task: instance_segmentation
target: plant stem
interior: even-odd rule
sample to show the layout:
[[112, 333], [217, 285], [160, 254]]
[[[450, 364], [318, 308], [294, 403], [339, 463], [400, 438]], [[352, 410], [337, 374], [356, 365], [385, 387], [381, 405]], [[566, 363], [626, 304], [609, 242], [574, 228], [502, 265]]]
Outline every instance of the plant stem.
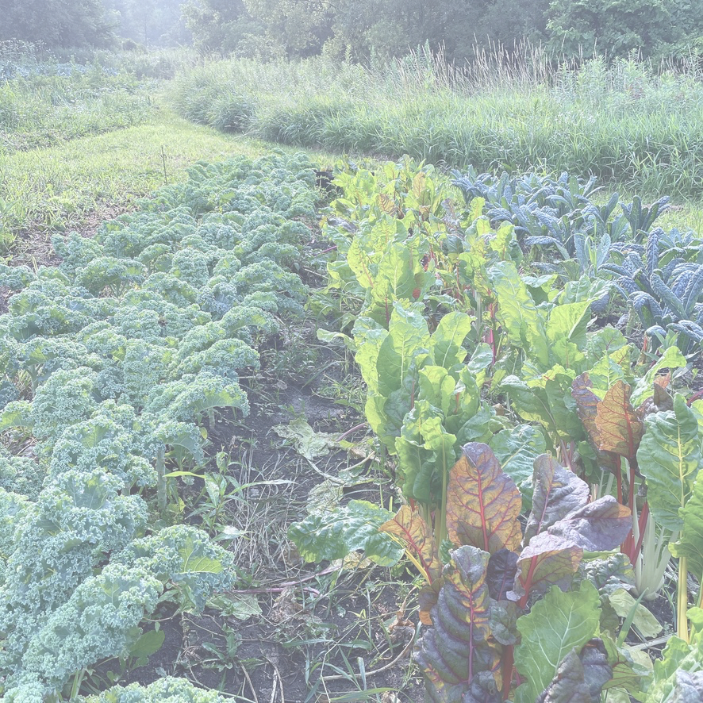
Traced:
[[70, 701], [74, 701], [78, 697], [83, 679], [85, 675], [85, 669], [81, 669], [75, 674], [70, 696]]
[[502, 674], [502, 695], [504, 701], [508, 700], [510, 694], [514, 664], [514, 645], [508, 645], [504, 647], [503, 653]]
[[688, 574], [687, 567], [687, 557], [681, 557], [679, 561], [679, 574], [677, 588], [677, 633], [680, 638], [689, 643], [689, 635], [687, 621], [688, 594], [687, 585], [687, 578]]
[[157, 452], [156, 460], [157, 482], [157, 505], [159, 513], [163, 516], [165, 512], [167, 504], [167, 480], [165, 476], [165, 446], [162, 445]]

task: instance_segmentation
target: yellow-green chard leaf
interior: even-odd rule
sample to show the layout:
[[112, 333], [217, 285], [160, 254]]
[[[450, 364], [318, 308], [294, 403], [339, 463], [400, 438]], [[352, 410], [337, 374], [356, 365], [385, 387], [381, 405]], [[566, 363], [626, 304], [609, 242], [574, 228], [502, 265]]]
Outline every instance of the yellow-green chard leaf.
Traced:
[[678, 541], [669, 545], [670, 550], [675, 557], [686, 557], [688, 561], [688, 569], [699, 581], [703, 581], [703, 474], [699, 473], [696, 478], [692, 492], [680, 514], [683, 523]]
[[489, 275], [498, 303], [497, 316], [509, 341], [512, 345], [523, 349], [545, 369], [549, 367], [549, 350], [543, 313], [536, 306], [515, 266], [512, 262], [505, 261], [495, 264], [490, 270]]
[[674, 401], [674, 410], [650, 415], [646, 420], [646, 431], [636, 455], [640, 470], [647, 480], [649, 506], [656, 523], [673, 531], [680, 531], [685, 523], [680, 512], [691, 495], [701, 461], [701, 448], [696, 417], [687, 405], [684, 397], [678, 393]]

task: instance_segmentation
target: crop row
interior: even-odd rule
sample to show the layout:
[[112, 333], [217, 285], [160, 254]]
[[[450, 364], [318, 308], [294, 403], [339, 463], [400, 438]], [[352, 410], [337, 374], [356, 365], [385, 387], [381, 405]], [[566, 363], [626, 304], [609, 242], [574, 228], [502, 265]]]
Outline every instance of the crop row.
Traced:
[[[394, 513], [361, 500], [313, 514], [289, 529], [301, 555], [309, 561], [334, 560], [360, 548], [381, 565], [393, 565], [405, 552], [421, 583], [418, 605], [424, 629], [415, 651], [432, 701], [499, 701], [622, 700], [631, 695], [648, 703], [679, 699], [702, 686], [703, 612], [698, 588], [703, 574], [703, 407], [689, 367], [701, 348], [702, 242], [692, 235], [654, 228], [665, 199], [645, 208], [640, 200], [593, 204], [593, 183], [570, 178], [502, 178], [456, 173], [452, 181], [431, 167], [404, 162], [366, 169], [343, 166], [333, 182], [340, 191], [322, 223], [331, 248], [327, 295], [339, 299], [343, 313], [336, 328], [318, 335], [352, 349], [367, 389], [365, 417], [377, 440], [380, 460], [393, 469], [403, 505]], [[160, 602], [180, 612], [201, 612], [213, 594], [244, 580], [230, 554], [195, 526], [179, 523], [178, 476], [203, 466], [215, 409], [246, 415], [248, 400], [238, 381], [242, 369], [256, 369], [260, 345], [287, 319], [301, 317], [308, 292], [295, 271], [308, 230], [299, 220], [316, 215], [315, 175], [308, 158], [273, 156], [252, 163], [244, 159], [191, 169], [189, 182], [162, 189], [137, 212], [104, 224], [94, 239], [55, 236], [59, 268], [0, 267], [0, 284], [15, 291], [0, 322], [0, 427], [8, 450], [0, 458], [0, 673], [6, 702], [33, 703], [77, 696], [87, 670], [111, 658], [147, 657], [160, 643], [160, 631], [143, 627]], [[115, 688], [100, 695], [100, 703], [165, 700], [210, 703], [219, 697], [167, 678], [148, 688]], [[644, 604], [671, 588], [675, 568], [675, 633], [656, 664], [631, 644], [633, 633], [650, 642], [662, 629]]]
[[[258, 346], [277, 332], [281, 320], [301, 316], [308, 290], [294, 270], [310, 231], [300, 220], [315, 215], [315, 175], [307, 158], [272, 156], [253, 162], [243, 159], [191, 168], [187, 182], [162, 189], [135, 212], [104, 224], [94, 239], [55, 235], [52, 246], [63, 261], [57, 268], [0, 267], [0, 284], [13, 290], [8, 313], [0, 317], [0, 428], [6, 440], [0, 463], [0, 687], [6, 702], [37, 703], [77, 696], [86, 670], [110, 658], [148, 657], [164, 639], [158, 628], [145, 631], [143, 623], [162, 602], [181, 612], [201, 612], [213, 593], [231, 588], [241, 577], [230, 553], [195, 526], [179, 523], [179, 490], [175, 477], [204, 465], [207, 431], [216, 409], [246, 416], [249, 402], [238, 381], [241, 371], [259, 367]], [[116, 688], [101, 695], [99, 701], [216, 701], [218, 695], [200, 691], [186, 682], [167, 679], [148, 688]]]
[[[591, 202], [593, 183], [570, 178], [500, 178], [457, 173], [452, 182], [431, 167], [417, 167], [408, 161], [375, 169], [343, 167], [334, 182], [341, 192], [326, 216], [324, 228], [337, 253], [328, 266], [330, 293], [339, 295], [350, 311], [344, 328], [319, 335], [352, 348], [367, 388], [365, 415], [381, 449], [379, 456], [393, 469], [403, 505], [395, 514], [361, 501], [310, 516], [289, 530], [302, 555], [311, 560], [337, 559], [358, 548], [380, 564], [392, 565], [405, 553], [420, 577], [419, 612], [424, 628], [415, 653], [431, 701], [618, 701], [633, 698], [650, 703], [679, 700], [703, 688], [703, 615], [700, 586], [703, 571], [703, 403], [691, 389], [689, 363], [700, 351], [703, 241], [693, 235], [653, 228], [665, 204], [620, 203], [617, 195], [600, 207]], [[672, 587], [666, 571], [675, 569], [675, 630], [657, 663], [631, 645], [635, 635], [648, 642], [663, 630], [644, 605]], [[622, 329], [607, 323], [619, 317]]]

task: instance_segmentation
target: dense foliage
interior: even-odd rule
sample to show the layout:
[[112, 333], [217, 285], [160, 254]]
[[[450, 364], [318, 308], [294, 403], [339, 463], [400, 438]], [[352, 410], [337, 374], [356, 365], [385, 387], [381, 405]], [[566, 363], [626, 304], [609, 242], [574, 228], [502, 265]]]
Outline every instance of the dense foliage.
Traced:
[[400, 159], [404, 154], [438, 165], [461, 168], [470, 163], [482, 171], [541, 171], [591, 174], [645, 197], [658, 198], [663, 191], [679, 197], [697, 197], [703, 190], [703, 175], [697, 163], [703, 158], [703, 85], [697, 61], [688, 59], [671, 70], [657, 71], [647, 62], [620, 59], [609, 65], [601, 58], [585, 61], [581, 66], [552, 68], [543, 53], [525, 56], [511, 63], [504, 54], [486, 62], [474, 62], [459, 70], [425, 50], [372, 68], [317, 58], [299, 62], [275, 61], [268, 63], [243, 59], [218, 62], [188, 71], [177, 80], [173, 94], [177, 112], [194, 121], [280, 143], [354, 154], [383, 155]]
[[0, 15], [2, 19], [0, 26], [0, 41], [12, 39], [33, 42], [41, 42], [50, 47], [104, 46], [110, 43], [112, 39], [113, 23], [106, 13], [102, 0], [0, 0]]
[[609, 56], [625, 56], [634, 49], [648, 56], [666, 56], [674, 53], [685, 54], [698, 40], [703, 21], [703, 3], [699, 0], [659, 0], [655, 3], [611, 0], [600, 0], [596, 3], [577, 0], [480, 0], [469, 4], [441, 0], [430, 5], [416, 0], [343, 0], [339, 2], [324, 0], [241, 0], [233, 3], [220, 0], [191, 0], [185, 12], [197, 46], [204, 51], [234, 52], [242, 56], [269, 58], [276, 56], [303, 57], [323, 53], [330, 56], [364, 61], [401, 56], [426, 43], [435, 52], [442, 50], [450, 60], [459, 62], [477, 57], [487, 48], [502, 44], [512, 51], [520, 42], [547, 43], [552, 54], [570, 58], [593, 55], [594, 50]]
[[[329, 292], [339, 294], [349, 308], [341, 331], [320, 331], [319, 337], [351, 347], [368, 389], [364, 415], [406, 501], [394, 516], [354, 503], [331, 510], [315, 510], [288, 532], [307, 559], [339, 558], [358, 548], [380, 564], [391, 564], [401, 546], [420, 577], [419, 610], [423, 628], [414, 656], [424, 673], [429, 700], [439, 703], [512, 700], [519, 703], [637, 699], [649, 703], [683, 700], [700, 688], [703, 546], [700, 511], [703, 488], [703, 400], [691, 388], [686, 365], [702, 353], [695, 318], [703, 294], [702, 239], [652, 227], [668, 201], [620, 203], [616, 194], [605, 206], [592, 203], [594, 182], [568, 178], [516, 178], [457, 173], [452, 183], [430, 166], [417, 168], [406, 161], [371, 170], [348, 166], [333, 181], [342, 191], [325, 218], [325, 231], [335, 246], [336, 258], [328, 264]], [[647, 642], [663, 630], [645, 605], [664, 589], [675, 601], [675, 636], [669, 637], [660, 661], [653, 663], [626, 640], [632, 628]], [[677, 579], [667, 584], [664, 573], [675, 556]], [[644, 307], [661, 315], [657, 325], [641, 314]], [[624, 313], [618, 328], [606, 322], [615, 311]]]
[[[194, 166], [186, 183], [164, 188], [136, 212], [105, 223], [94, 239], [55, 235], [52, 245], [62, 261], [58, 268], [1, 268], [0, 284], [15, 291], [1, 320], [1, 427], [10, 450], [27, 443], [33, 448], [27, 457], [4, 449], [0, 462], [0, 673], [5, 702], [39, 703], [64, 689], [78, 693], [85, 669], [106, 659], [128, 656], [142, 645], [143, 624], [160, 602], [186, 612], [202, 612], [212, 593], [230, 588], [240, 576], [229, 552], [196, 527], [178, 523], [180, 499], [170, 467], [188, 470], [205, 464], [206, 423], [214, 423], [218, 408], [240, 416], [248, 413], [247, 395], [237, 382], [240, 371], [259, 367], [258, 344], [277, 332], [281, 319], [300, 316], [307, 289], [293, 270], [310, 231], [299, 219], [315, 214], [315, 174], [306, 158], [273, 156], [252, 162], [242, 158], [213, 166]], [[99, 701], [216, 701], [218, 696], [200, 693], [188, 685], [167, 680], [144, 691], [129, 689], [106, 693]]]
[[87, 67], [83, 65], [52, 62], [40, 62], [26, 58], [19, 60], [0, 61], [0, 154], [50, 145], [90, 134], [104, 132], [131, 126], [145, 121], [152, 112], [153, 106], [148, 95], [150, 87], [139, 82], [133, 73], [98, 65]]

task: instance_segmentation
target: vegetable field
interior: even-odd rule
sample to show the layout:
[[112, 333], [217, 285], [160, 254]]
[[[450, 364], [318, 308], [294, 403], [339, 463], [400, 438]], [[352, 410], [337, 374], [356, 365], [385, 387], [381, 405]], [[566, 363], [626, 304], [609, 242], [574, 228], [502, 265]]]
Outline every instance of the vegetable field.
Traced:
[[54, 234], [55, 266], [0, 265], [6, 310], [0, 317], [0, 692], [7, 703], [173, 701], [361, 701], [657, 703], [701, 700], [703, 652], [703, 385], [699, 376], [703, 323], [703, 241], [695, 233], [657, 227], [670, 203], [598, 194], [595, 179], [479, 174], [471, 168], [450, 173], [411, 162], [336, 165], [334, 172], [321, 171], [307, 156], [272, 153], [255, 161], [244, 157], [191, 167], [187, 181], [162, 188], [133, 212], [103, 223], [93, 237]]

